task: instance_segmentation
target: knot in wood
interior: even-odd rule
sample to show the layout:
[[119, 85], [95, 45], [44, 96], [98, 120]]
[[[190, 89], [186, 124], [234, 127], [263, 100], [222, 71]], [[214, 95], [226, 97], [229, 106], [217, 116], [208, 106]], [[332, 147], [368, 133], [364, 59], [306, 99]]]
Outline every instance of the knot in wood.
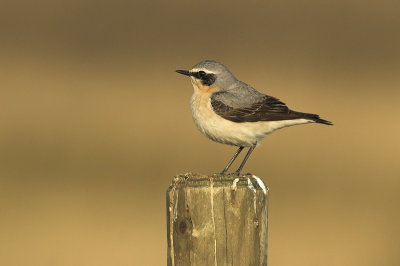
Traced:
[[176, 223], [176, 229], [179, 233], [183, 235], [189, 233], [190, 233], [191, 229], [191, 223], [189, 219], [187, 218], [180, 218], [182, 219], [178, 219]]

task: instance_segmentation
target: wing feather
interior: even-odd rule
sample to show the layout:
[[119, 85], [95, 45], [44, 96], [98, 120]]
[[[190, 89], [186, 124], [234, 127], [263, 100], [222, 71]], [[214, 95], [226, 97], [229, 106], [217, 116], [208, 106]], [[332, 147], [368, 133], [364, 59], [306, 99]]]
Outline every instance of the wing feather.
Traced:
[[[211, 104], [213, 109], [217, 114], [226, 119], [231, 121], [240, 123], [245, 122], [270, 121], [289, 120], [303, 118], [307, 118], [308, 114], [296, 112], [291, 110], [282, 102], [278, 99], [267, 95], [263, 95], [256, 101], [252, 103], [245, 106], [238, 107], [238, 106], [233, 107], [232, 105], [228, 104], [228, 100], [224, 101], [224, 95], [220, 95], [227, 92], [218, 92], [211, 96]], [[225, 95], [225, 98], [230, 96], [229, 95]]]

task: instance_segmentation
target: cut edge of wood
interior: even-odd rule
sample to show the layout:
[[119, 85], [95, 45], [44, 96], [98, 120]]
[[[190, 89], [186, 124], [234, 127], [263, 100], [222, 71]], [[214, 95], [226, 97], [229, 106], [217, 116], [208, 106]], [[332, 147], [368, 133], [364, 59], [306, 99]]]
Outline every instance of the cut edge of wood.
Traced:
[[182, 186], [182, 185], [194, 187], [210, 186], [211, 184], [215, 187], [226, 186], [230, 183], [232, 190], [238, 189], [236, 188], [245, 186], [252, 188], [256, 190], [263, 190], [265, 194], [268, 194], [269, 189], [260, 178], [250, 173], [238, 176], [230, 175], [213, 174], [209, 175], [200, 174], [196, 173], [189, 172], [184, 174], [179, 174], [173, 177], [171, 186], [169, 187], [168, 192], [174, 188]]

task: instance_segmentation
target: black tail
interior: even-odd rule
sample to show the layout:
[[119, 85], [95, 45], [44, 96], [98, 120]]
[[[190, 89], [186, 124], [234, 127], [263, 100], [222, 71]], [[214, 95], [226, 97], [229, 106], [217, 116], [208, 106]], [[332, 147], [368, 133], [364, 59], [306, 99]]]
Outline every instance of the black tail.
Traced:
[[319, 123], [327, 125], [333, 125], [333, 123], [331, 122], [320, 118], [319, 115], [316, 114], [304, 113], [292, 111], [293, 112], [297, 114], [301, 117], [307, 119], [309, 119], [317, 123]]
[[311, 120], [316, 121], [314, 122], [319, 123], [327, 125], [333, 125], [333, 123], [329, 121], [319, 118], [319, 117], [317, 114], [316, 117]]

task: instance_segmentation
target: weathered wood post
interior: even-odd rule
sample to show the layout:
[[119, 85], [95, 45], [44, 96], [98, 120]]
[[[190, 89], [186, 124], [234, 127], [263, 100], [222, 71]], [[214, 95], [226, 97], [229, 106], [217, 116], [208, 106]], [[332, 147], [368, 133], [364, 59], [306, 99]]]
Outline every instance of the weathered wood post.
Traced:
[[260, 179], [253, 175], [239, 176], [223, 176], [215, 175], [209, 176], [194, 174], [186, 174], [174, 177], [171, 185], [167, 191], [167, 230], [168, 246], [167, 265], [172, 266], [181, 266], [233, 265], [245, 266], [250, 265], [267, 265], [267, 224], [268, 190]]

